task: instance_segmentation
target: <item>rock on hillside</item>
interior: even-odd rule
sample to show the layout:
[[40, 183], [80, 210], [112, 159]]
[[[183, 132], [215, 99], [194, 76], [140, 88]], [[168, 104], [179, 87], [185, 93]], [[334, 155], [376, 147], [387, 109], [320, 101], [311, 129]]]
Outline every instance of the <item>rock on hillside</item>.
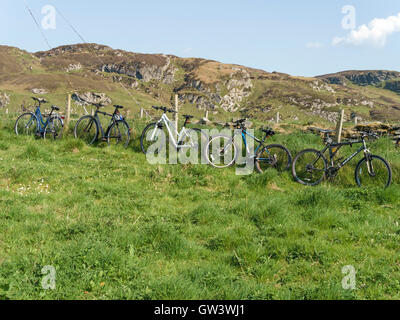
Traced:
[[376, 71], [348, 71], [325, 75], [319, 76], [317, 78], [321, 79], [331, 84], [345, 85], [350, 82], [356, 85], [362, 86], [371, 85], [378, 85], [386, 81], [400, 78], [400, 72], [392, 71], [385, 71], [380, 70]]

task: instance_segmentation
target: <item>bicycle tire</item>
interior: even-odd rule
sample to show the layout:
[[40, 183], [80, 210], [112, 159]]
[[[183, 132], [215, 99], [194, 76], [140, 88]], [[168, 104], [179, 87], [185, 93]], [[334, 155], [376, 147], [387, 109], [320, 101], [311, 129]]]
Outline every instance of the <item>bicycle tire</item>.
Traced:
[[[147, 139], [147, 135], [149, 130], [153, 129], [155, 130], [158, 125], [158, 129], [162, 130], [163, 127], [159, 125], [156, 123], [152, 123], [148, 125], [147, 125], [143, 131], [142, 133], [140, 142], [142, 151], [145, 154], [147, 154], [148, 148], [148, 146], [145, 146], [145, 142], [150, 142], [153, 144], [159, 140], [151, 141]], [[164, 146], [164, 145], [162, 142], [158, 148], [158, 152], [157, 150], [156, 153], [157, 154], [161, 151]]]
[[[325, 157], [320, 151], [313, 149], [305, 149], [296, 155], [295, 159], [293, 160], [292, 167], [292, 173], [295, 180], [299, 183], [308, 186], [314, 186], [318, 185], [325, 179], [328, 163]], [[300, 172], [296, 169], [296, 165], [298, 164], [299, 159], [307, 153], [312, 153], [316, 155], [317, 157], [317, 161], [319, 160], [318, 157], [322, 158], [324, 169], [320, 169], [316, 170], [319, 171], [323, 172], [320, 178], [313, 182], [307, 181], [303, 181], [308, 179], [304, 178], [300, 176]]]
[[[125, 127], [125, 131], [126, 139], [125, 143], [122, 145], [126, 148], [128, 147], [130, 140], [130, 128], [128, 124], [125, 120], [119, 120], [113, 123], [108, 131], [107, 136], [107, 142], [110, 146], [110, 143], [114, 137], [111, 138], [110, 135], [111, 134], [113, 133], [113, 129], [114, 129], [116, 125], [118, 128], [119, 133], [120, 131], [119, 125], [120, 126], [121, 125]], [[116, 142], [117, 146], [121, 140], [118, 140], [118, 138], [116, 138], [117, 144]]]
[[[386, 184], [384, 184], [384, 188], [388, 188], [391, 184], [392, 180], [392, 171], [389, 163], [383, 158], [379, 156], [375, 155], [370, 155], [371, 160], [375, 159], [381, 161], [384, 165], [387, 170], [388, 178], [387, 176], [387, 181], [382, 181]], [[356, 168], [355, 175], [355, 179], [358, 186], [361, 187], [363, 186], [363, 179], [360, 175], [362, 174], [362, 165], [368, 161], [366, 157], [364, 157], [358, 164]], [[373, 178], [368, 172], [368, 176], [369, 176]]]
[[[206, 157], [207, 163], [208, 164], [215, 168], [220, 169], [228, 168], [233, 166], [237, 161], [238, 157], [238, 148], [234, 141], [234, 140], [231, 136], [221, 135], [216, 135], [218, 136], [211, 137], [211, 138], [207, 144], [205, 149], [205, 153], [204, 153]], [[231, 142], [231, 146], [233, 146], [233, 154], [232, 158], [226, 165], [226, 161], [224, 159], [224, 165], [219, 165], [214, 163], [214, 158], [215, 160], [214, 153], [210, 154], [210, 148], [217, 139], [223, 139], [229, 143], [230, 140]], [[228, 144], [224, 144], [224, 149], [225, 147]], [[217, 157], [220, 159], [221, 155]], [[218, 151], [223, 151], [221, 150], [215, 150]]]
[[275, 163], [266, 163], [271, 167], [276, 169], [280, 172], [283, 172], [291, 168], [292, 162], [292, 156], [290, 152], [285, 146], [277, 144], [273, 144], [265, 147], [260, 151], [257, 154], [255, 163], [257, 171], [262, 174], [264, 171], [262, 167], [261, 166], [262, 163], [265, 163], [265, 161], [260, 161], [259, 159], [260, 155], [262, 155], [265, 150], [278, 149], [279, 149], [285, 153], [287, 160], [285, 159], [283, 160], [282, 165], [284, 167], [280, 167], [277, 160], [275, 160]]
[[[34, 126], [34, 130], [33, 135], [34, 133], [35, 135], [38, 131], [38, 124], [37, 126], [38, 120], [35, 114], [33, 113], [25, 113], [23, 114], [17, 118], [14, 128], [14, 131], [17, 136], [22, 135], [24, 134], [20, 132], [19, 133], [18, 125], [19, 123], [24, 117], [29, 116], [31, 117], [31, 121], [33, 118], [32, 125]], [[33, 134], [31, 134], [25, 134], [28, 135], [28, 136]]]
[[[47, 123], [46, 127], [44, 129], [43, 137], [45, 140], [47, 135], [51, 134], [53, 139], [56, 140], [58, 140], [62, 138], [64, 125], [62, 120], [61, 117], [57, 116], [52, 116]], [[58, 124], [56, 127], [55, 122], [58, 122]], [[49, 129], [48, 129], [50, 126], [50, 132]], [[58, 131], [57, 129], [58, 127]]]
[[86, 129], [84, 130], [91, 130], [93, 127], [93, 123], [95, 124], [94, 128], [95, 130], [94, 134], [90, 134], [87, 140], [85, 139], [88, 145], [92, 145], [93, 144], [97, 141], [99, 133], [99, 126], [96, 119], [92, 116], [91, 115], [87, 115], [82, 117], [81, 117], [76, 124], [74, 130], [74, 137], [77, 139], [82, 139], [78, 131], [78, 127], [86, 120], [89, 120], [89, 122]]

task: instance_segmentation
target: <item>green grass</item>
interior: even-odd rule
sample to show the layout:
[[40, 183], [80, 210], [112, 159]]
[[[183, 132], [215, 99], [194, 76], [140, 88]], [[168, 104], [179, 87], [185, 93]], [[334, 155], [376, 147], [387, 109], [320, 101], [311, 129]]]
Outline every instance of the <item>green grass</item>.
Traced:
[[[90, 147], [68, 137], [61, 141], [54, 142], [14, 136], [9, 123], [2, 123], [0, 133], [0, 299], [400, 299], [400, 265], [398, 245], [400, 238], [400, 185], [400, 155], [385, 139], [370, 146], [373, 152], [385, 155], [393, 166], [395, 184], [387, 190], [356, 188], [353, 176], [355, 162], [341, 172], [338, 179], [315, 188], [307, 188], [294, 183], [289, 173], [279, 174], [271, 169], [262, 175], [236, 176], [234, 168], [220, 171], [204, 166], [153, 166], [148, 164], [144, 155], [138, 153], [137, 136], [134, 145], [127, 150], [116, 147]], [[294, 154], [305, 147], [321, 147], [320, 139], [312, 135], [294, 134], [289, 136], [277, 136], [274, 141], [285, 142]], [[342, 290], [342, 267], [353, 264], [357, 271], [357, 291]], [[42, 267], [52, 265], [57, 270], [56, 291], [42, 290]]]

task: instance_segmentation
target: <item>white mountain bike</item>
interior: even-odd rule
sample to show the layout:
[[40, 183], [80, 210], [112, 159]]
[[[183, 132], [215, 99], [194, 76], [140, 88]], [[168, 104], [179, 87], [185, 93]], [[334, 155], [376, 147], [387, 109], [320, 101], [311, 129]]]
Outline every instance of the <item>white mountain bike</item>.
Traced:
[[185, 122], [180, 132], [178, 130], [173, 122], [168, 118], [167, 113], [177, 113], [174, 110], [163, 107], [152, 106], [154, 110], [163, 111], [163, 115], [156, 123], [152, 123], [146, 126], [146, 127], [143, 131], [141, 138], [141, 147], [144, 154], [147, 154], [150, 146], [155, 150], [155, 154], [158, 154], [166, 145], [168, 138], [173, 147], [179, 152], [185, 152], [183, 153], [191, 152], [191, 150], [198, 150], [200, 156], [203, 149], [202, 147], [208, 142], [208, 135], [199, 128], [186, 128], [193, 116], [187, 115], [183, 115]]

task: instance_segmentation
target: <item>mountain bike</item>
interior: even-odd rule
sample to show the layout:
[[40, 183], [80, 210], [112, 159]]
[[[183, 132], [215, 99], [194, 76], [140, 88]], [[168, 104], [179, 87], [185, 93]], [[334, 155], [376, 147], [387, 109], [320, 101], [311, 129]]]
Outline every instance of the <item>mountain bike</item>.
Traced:
[[[15, 130], [16, 135], [35, 135], [38, 137], [44, 138], [61, 139], [64, 125], [63, 121], [64, 117], [61, 116], [54, 112], [60, 110], [60, 108], [54, 105], [51, 107], [51, 111], [49, 115], [43, 115], [41, 111], [41, 105], [47, 103], [46, 99], [40, 98], [32, 97], [36, 104], [35, 104], [34, 108], [36, 108], [34, 113], [32, 112], [25, 113], [18, 117], [16, 121], [14, 130]], [[46, 121], [43, 120], [47, 117]]]
[[[105, 105], [99, 104], [91, 104], [96, 107], [95, 115], [85, 115], [79, 119], [74, 129], [74, 138], [84, 140], [89, 146], [99, 140], [99, 136], [101, 133], [101, 140], [106, 142], [109, 144], [123, 145], [126, 149], [128, 147], [130, 140], [130, 135], [131, 129], [120, 112], [120, 110], [125, 107], [117, 105], [113, 105], [115, 109], [112, 115], [99, 110]], [[98, 114], [100, 114], [111, 118], [107, 129], [104, 131]]]
[[[185, 121], [180, 133], [173, 122], [168, 118], [167, 113], [175, 114], [177, 111], [163, 107], [152, 106], [152, 108], [158, 111], [164, 111], [161, 117], [157, 122], [147, 125], [143, 131], [141, 137], [141, 148], [144, 154], [147, 154], [150, 146], [155, 146], [155, 154], [158, 154], [163, 149], [168, 138], [176, 150], [180, 152], [189, 152], [192, 150], [201, 151], [201, 145], [204, 145], [208, 140], [208, 136], [201, 129], [195, 128], [187, 128], [187, 126], [194, 117], [190, 115], [183, 115]], [[168, 130], [165, 133], [164, 129]]]
[[[255, 165], [258, 172], [262, 173], [269, 168], [274, 168], [279, 171], [282, 172], [290, 168], [292, 160], [292, 156], [289, 150], [284, 145], [276, 144], [266, 145], [265, 141], [276, 134], [272, 129], [263, 129], [261, 130], [265, 135], [263, 139], [261, 140], [249, 133], [245, 124], [247, 119], [241, 119], [234, 122], [235, 128], [241, 130], [236, 132], [233, 136], [219, 135], [212, 137], [206, 147], [205, 153], [209, 164], [214, 167], [219, 169], [226, 168], [233, 166], [238, 160], [240, 150], [235, 141], [236, 136], [241, 136], [246, 150], [246, 158], [245, 163], [248, 161], [255, 161]], [[259, 144], [254, 153], [251, 152], [246, 138], [249, 137]]]
[[[366, 138], [372, 138], [376, 139], [380, 137], [373, 133], [362, 132], [360, 140], [335, 143], [330, 136], [334, 131], [328, 130], [318, 129], [324, 136], [325, 148], [321, 151], [310, 149], [303, 150], [295, 157], [292, 167], [292, 172], [296, 181], [307, 186], [315, 186], [319, 184], [326, 178], [335, 178], [341, 169], [360, 153], [364, 153], [364, 158], [357, 164], [355, 172], [355, 179], [358, 186], [381, 186], [385, 188], [390, 186], [392, 179], [392, 171], [388, 162], [383, 158], [376, 155], [372, 155], [370, 151], [367, 147]], [[335, 158], [342, 147], [347, 146], [351, 147], [357, 144], [363, 145], [357, 151], [345, 159], [341, 158], [335, 161]], [[329, 150], [329, 163], [324, 154]]]

